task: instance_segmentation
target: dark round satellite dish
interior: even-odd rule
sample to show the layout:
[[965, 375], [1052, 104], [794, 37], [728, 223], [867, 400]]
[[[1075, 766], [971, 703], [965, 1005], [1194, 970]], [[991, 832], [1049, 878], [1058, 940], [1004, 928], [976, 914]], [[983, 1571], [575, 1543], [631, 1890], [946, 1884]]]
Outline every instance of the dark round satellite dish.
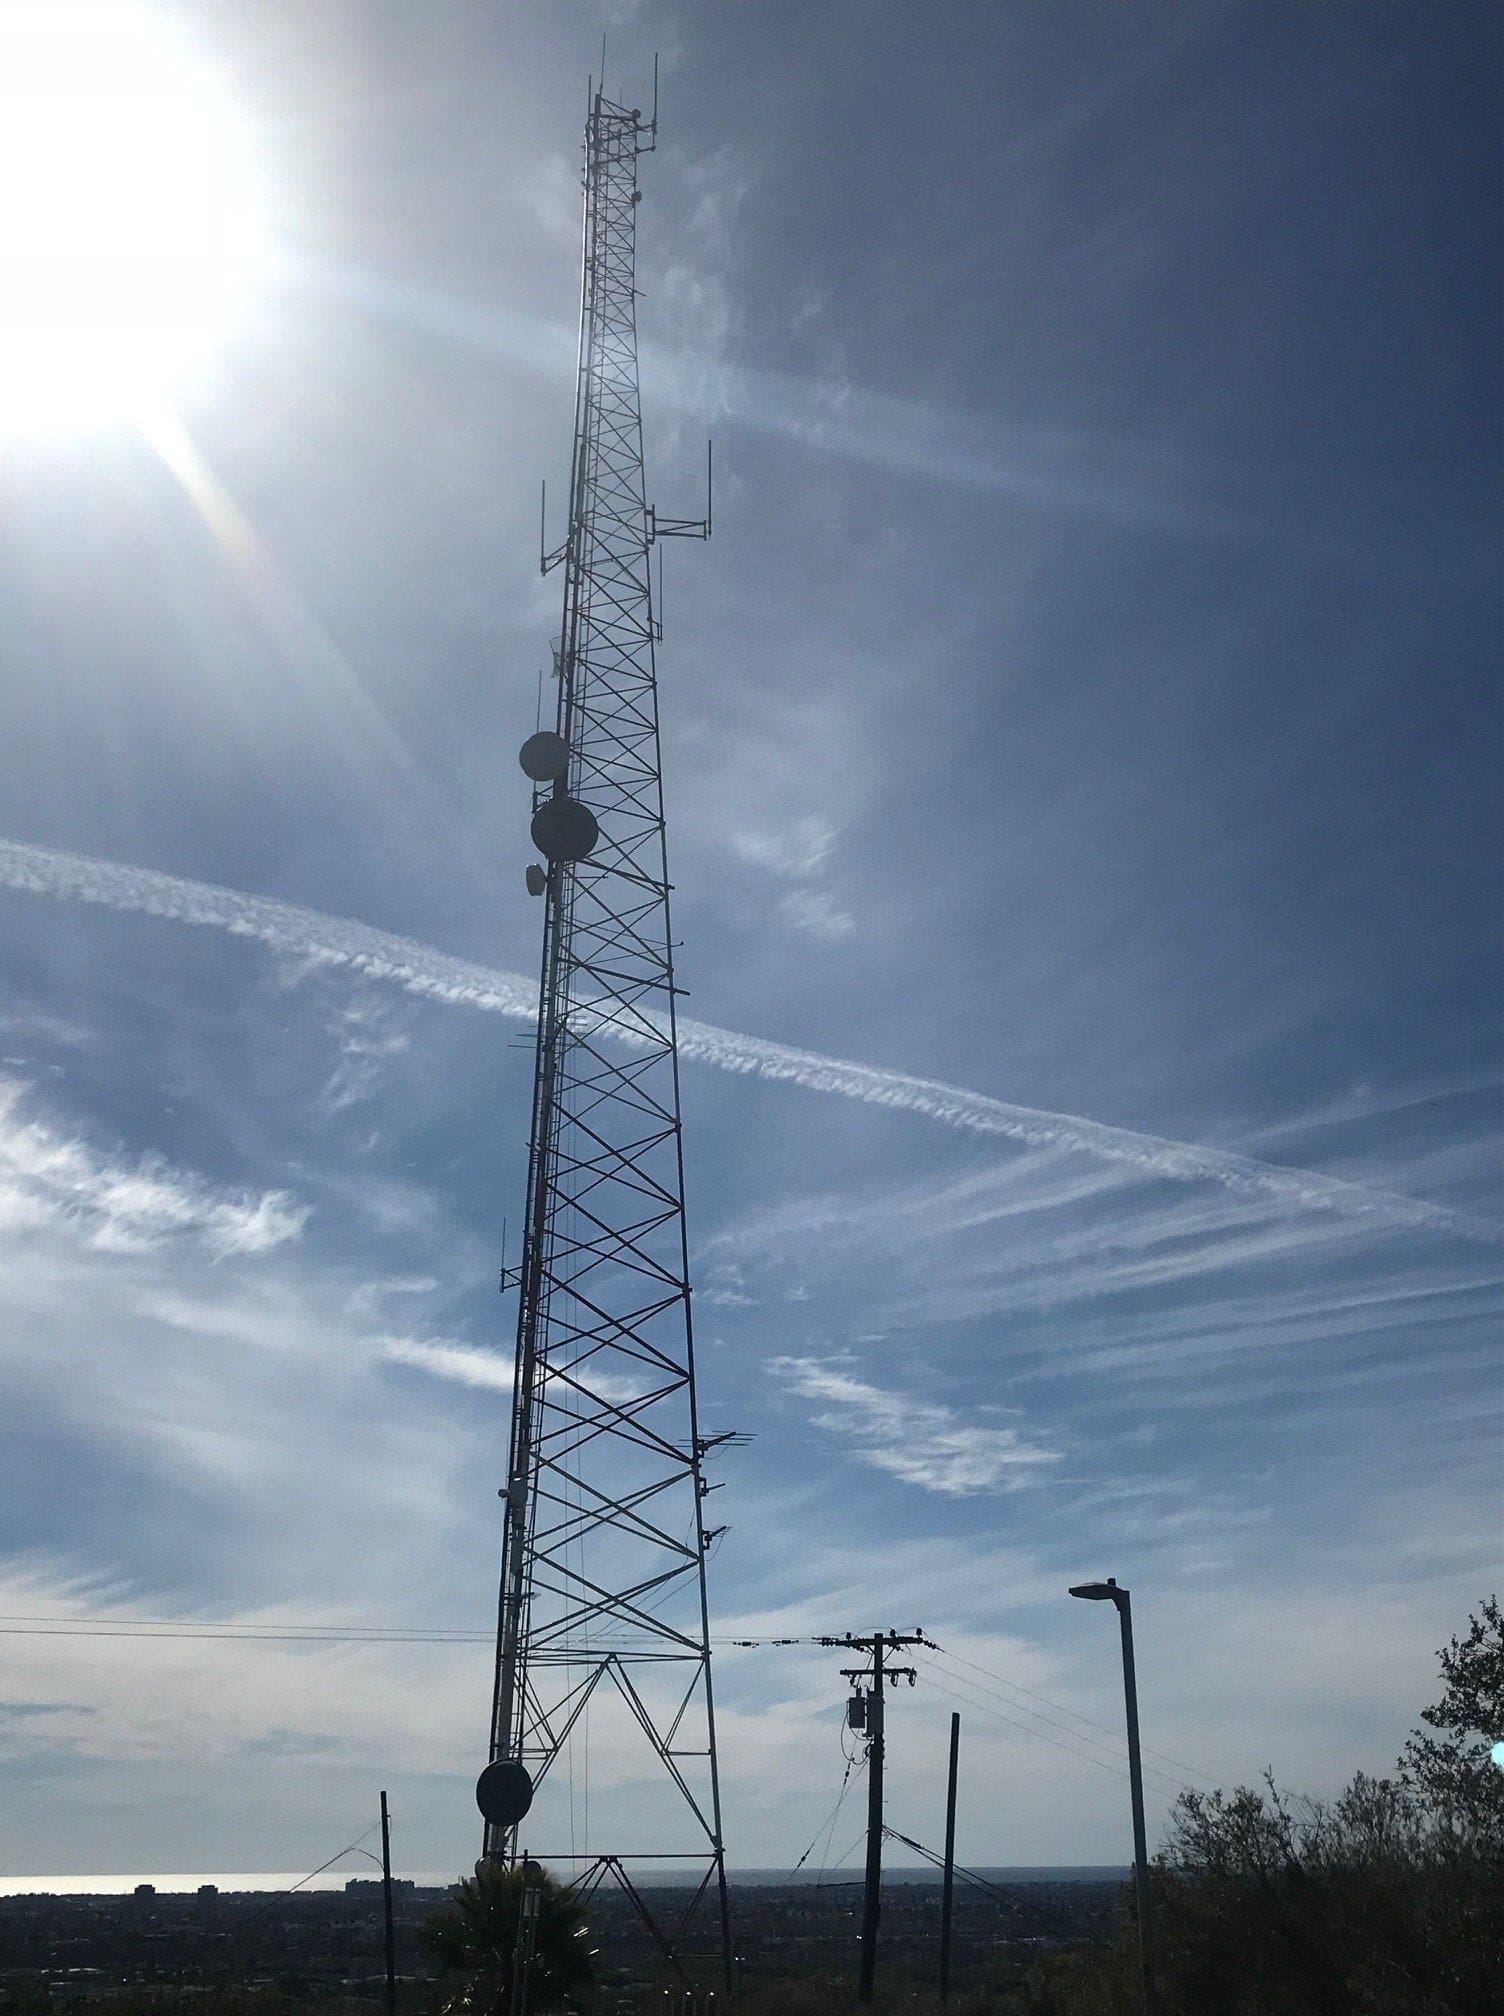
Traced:
[[564, 774], [568, 763], [568, 749], [562, 738], [552, 731], [538, 731], [525, 741], [519, 753], [519, 762], [525, 774], [536, 782], [553, 782]]
[[498, 1759], [487, 1766], [478, 1779], [476, 1789], [477, 1806], [486, 1820], [494, 1826], [509, 1827], [517, 1824], [528, 1814], [533, 1798], [533, 1784], [526, 1767], [518, 1761]]
[[547, 886], [547, 878], [545, 870], [535, 863], [528, 863], [525, 870], [525, 880], [528, 893], [532, 896], [539, 897], [544, 894]]
[[546, 799], [537, 809], [531, 823], [531, 835], [540, 852], [551, 861], [580, 861], [591, 853], [599, 838], [599, 826], [593, 813], [578, 801], [564, 795]]

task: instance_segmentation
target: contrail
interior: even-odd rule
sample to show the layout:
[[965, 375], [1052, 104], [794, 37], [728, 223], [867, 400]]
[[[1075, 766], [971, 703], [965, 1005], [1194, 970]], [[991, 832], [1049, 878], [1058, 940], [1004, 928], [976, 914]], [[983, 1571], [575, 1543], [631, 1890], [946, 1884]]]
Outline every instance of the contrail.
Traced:
[[[1207, 1180], [1292, 1207], [1325, 1211], [1373, 1225], [1497, 1241], [1502, 1228], [1453, 1209], [1308, 1171], [1291, 1169], [1224, 1151], [1022, 1106], [937, 1081], [840, 1059], [693, 1021], [679, 1021], [681, 1054], [733, 1072], [918, 1114], [962, 1131], [1080, 1152], [1157, 1177], [1181, 1181]], [[448, 955], [418, 941], [299, 906], [174, 876], [0, 838], [0, 887], [214, 928], [257, 941], [280, 953], [347, 968], [429, 1000], [535, 1021], [537, 981]]]
[[419, 942], [296, 905], [257, 897], [223, 887], [0, 838], [0, 886], [29, 893], [95, 904], [117, 912], [146, 914], [186, 924], [212, 927], [259, 941], [279, 953], [353, 969], [422, 997], [533, 1021], [536, 1010], [537, 981], [452, 957]]

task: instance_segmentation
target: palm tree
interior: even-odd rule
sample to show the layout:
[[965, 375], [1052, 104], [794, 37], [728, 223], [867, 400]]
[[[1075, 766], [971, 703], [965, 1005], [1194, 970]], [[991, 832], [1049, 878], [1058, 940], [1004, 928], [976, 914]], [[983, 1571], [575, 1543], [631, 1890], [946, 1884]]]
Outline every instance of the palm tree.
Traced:
[[419, 1934], [426, 1948], [446, 1967], [466, 1976], [445, 2005], [445, 2016], [513, 2016], [518, 1970], [518, 1935], [526, 1886], [537, 1891], [537, 1909], [526, 2004], [528, 2016], [582, 2009], [596, 1974], [596, 1957], [583, 1908], [576, 1894], [535, 1863], [512, 1869], [484, 1861], [452, 1890], [450, 1901], [431, 1916]]

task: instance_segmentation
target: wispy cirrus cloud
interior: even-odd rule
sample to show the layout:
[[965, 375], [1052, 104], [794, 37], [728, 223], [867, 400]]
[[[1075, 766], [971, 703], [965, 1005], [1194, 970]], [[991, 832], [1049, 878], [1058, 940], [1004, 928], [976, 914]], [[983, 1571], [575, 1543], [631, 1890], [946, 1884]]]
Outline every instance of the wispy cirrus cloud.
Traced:
[[409, 1366], [437, 1377], [480, 1389], [510, 1393], [514, 1384], [511, 1357], [453, 1340], [441, 1339], [418, 1339], [394, 1337], [384, 1341], [380, 1354], [387, 1361]]
[[189, 1242], [215, 1259], [263, 1254], [300, 1237], [310, 1211], [286, 1190], [226, 1192], [151, 1155], [131, 1160], [113, 1157], [81, 1135], [71, 1135], [47, 1120], [27, 1117], [24, 1110], [25, 1086], [0, 1079], [0, 1228], [13, 1233], [67, 1226], [98, 1252], [140, 1253], [173, 1242]]
[[[1249, 507], [1230, 506], [1216, 491], [1214, 471], [1149, 439], [1012, 419], [986, 411], [868, 389], [840, 366], [815, 374], [746, 366], [724, 354], [734, 312], [714, 260], [702, 250], [695, 263], [679, 262], [658, 272], [656, 293], [694, 340], [673, 346], [642, 340], [638, 352], [656, 404], [700, 426], [709, 415], [857, 466], [981, 491], [1063, 518], [1093, 520], [1276, 550], [1346, 552], [1309, 521], [1293, 521], [1288, 499], [1257, 498]], [[573, 366], [571, 328], [495, 304], [305, 260], [299, 276], [402, 325], [563, 378]], [[721, 185], [687, 214], [709, 245], [728, 232], [746, 189], [734, 160], [711, 168]], [[551, 189], [539, 185], [528, 199], [551, 235], [562, 216]]]
[[1289, 1216], [1270, 1200], [1224, 1191], [1169, 1190], [1102, 1166], [1088, 1172], [1056, 1152], [1040, 1151], [986, 1168], [898, 1185], [865, 1184], [754, 1208], [722, 1225], [700, 1248], [707, 1285], [728, 1290], [727, 1307], [798, 1304], [803, 1319], [839, 1325], [877, 1273], [885, 1281], [880, 1322], [890, 1339], [945, 1335], [960, 1326], [987, 1325], [989, 1365], [1038, 1392], [1089, 1375], [1101, 1393], [1181, 1411], [1240, 1402], [1290, 1407], [1346, 1394], [1343, 1412], [1352, 1415], [1352, 1388], [1400, 1390], [1408, 1381], [1425, 1397], [1414, 1431], [1437, 1433], [1444, 1387], [1493, 1361], [1504, 1277], [1496, 1257], [1469, 1244], [1447, 1249], [1336, 1215]]
[[787, 891], [780, 901], [779, 912], [791, 926], [812, 936], [830, 941], [837, 941], [852, 937], [857, 929], [856, 917], [825, 890], [800, 887]]
[[[9, 1616], [33, 1620], [47, 1630], [16, 1631], [7, 1641], [8, 1678], [0, 1688], [0, 1711], [11, 1759], [60, 1756], [100, 1764], [201, 1767], [263, 1751], [275, 1731], [275, 1755], [289, 1758], [313, 1753], [335, 1764], [361, 1762], [373, 1746], [420, 1769], [462, 1768], [468, 1757], [477, 1657], [469, 1646], [336, 1644], [242, 1637], [236, 1642], [140, 1635], [144, 1618], [203, 1630], [268, 1628], [266, 1612], [249, 1605], [224, 1605], [208, 1618], [158, 1597], [145, 1600], [104, 1577], [43, 1554], [0, 1561], [0, 1603]], [[366, 1620], [327, 1602], [279, 1605], [274, 1623], [294, 1634], [303, 1615], [316, 1627]], [[81, 1661], [68, 1636], [92, 1620], [95, 1628], [116, 1629], [108, 1661]]]
[[843, 1359], [779, 1356], [768, 1367], [795, 1394], [818, 1403], [821, 1410], [810, 1417], [816, 1425], [852, 1440], [858, 1459], [903, 1481], [945, 1496], [959, 1497], [1019, 1488], [1059, 1458], [1059, 1453], [1027, 1440], [1018, 1430], [983, 1423], [948, 1405], [882, 1387], [858, 1376]]
[[[439, 1379], [486, 1391], [511, 1393], [514, 1385], [513, 1353], [490, 1350], [453, 1339], [391, 1337], [383, 1341], [380, 1355], [384, 1361], [409, 1366]], [[663, 1376], [650, 1373], [630, 1376], [603, 1366], [599, 1354], [569, 1370], [570, 1382], [591, 1399], [624, 1407], [662, 1389]], [[562, 1377], [566, 1368], [551, 1366], [549, 1376]]]
[[389, 1001], [356, 999], [342, 1005], [333, 1018], [331, 1028], [338, 1050], [338, 1059], [320, 1095], [319, 1106], [327, 1114], [336, 1115], [366, 1102], [379, 1090], [388, 1069], [408, 1050], [410, 1038], [406, 1029], [395, 1025]]
[[[1047, 1311], [1145, 1291], [1190, 1289], [1245, 1294], [1259, 1270], [1341, 1263], [1349, 1292], [1357, 1271], [1383, 1272], [1392, 1290], [1414, 1293], [1490, 1292], [1504, 1284], [1500, 1261], [1470, 1245], [1443, 1259], [1428, 1245], [1399, 1245], [1389, 1224], [1334, 1214], [1288, 1215], [1273, 1197], [1231, 1189], [1171, 1190], [1124, 1167], [1087, 1169], [1054, 1148], [1045, 1148], [955, 1175], [893, 1185], [866, 1184], [759, 1205], [721, 1228], [702, 1245], [712, 1283], [733, 1276], [738, 1289], [755, 1293], [768, 1275], [810, 1283], [857, 1274], [880, 1262], [892, 1271], [886, 1313], [895, 1324]], [[1306, 1278], [1298, 1297], [1308, 1313], [1322, 1308], [1333, 1290]], [[1472, 1176], [1492, 1144], [1477, 1143], [1467, 1172]]]
[[[453, 1482], [495, 1433], [494, 1408], [458, 1418], [411, 1392], [397, 1402], [381, 1366], [392, 1323], [362, 1320], [366, 1270], [345, 1233], [305, 1235], [306, 1206], [284, 1192], [240, 1192], [196, 1170], [103, 1151], [59, 1114], [21, 1111], [14, 1095], [0, 1110], [0, 1308], [13, 1348], [0, 1354], [0, 1401], [16, 1483], [7, 1511], [7, 1544], [77, 1551], [85, 1566], [102, 1556], [126, 1585], [175, 1588], [211, 1572], [252, 1602], [258, 1589], [309, 1590], [313, 1604], [363, 1585], [377, 1607], [392, 1584], [429, 1586], [462, 1502]], [[392, 1258], [422, 1262], [436, 1243], [474, 1267], [460, 1229], [449, 1222], [379, 1239]], [[103, 1525], [91, 1499], [54, 1471], [58, 1447], [109, 1495]], [[352, 1569], [362, 1533], [375, 1523], [389, 1535], [380, 1554]], [[416, 1271], [394, 1279], [409, 1303], [427, 1299], [432, 1284]]]
[[86, 1048], [97, 1040], [96, 1032], [76, 1020], [57, 1014], [37, 1003], [0, 990], [0, 1037], [11, 1043], [28, 1043], [74, 1050]]
[[[689, 1020], [678, 1022], [680, 1054], [743, 1076], [756, 1076], [923, 1116], [960, 1131], [1015, 1140], [1035, 1148], [1058, 1147], [1177, 1182], [1205, 1181], [1275, 1201], [1287, 1210], [1321, 1212], [1496, 1244], [1501, 1228], [1473, 1214], [1316, 1171], [1281, 1167], [1218, 1148], [1168, 1139], [1072, 1115], [1025, 1107], [935, 1080], [854, 1062]], [[6, 840], [0, 842], [0, 887], [227, 930], [282, 952], [351, 969], [422, 997], [531, 1021], [535, 1013], [536, 985], [525, 977], [456, 958], [411, 939], [297, 906], [181, 878]]]
[[837, 838], [835, 829], [826, 821], [812, 815], [803, 815], [778, 831], [741, 831], [732, 836], [731, 844], [734, 852], [744, 861], [790, 879], [800, 880], [814, 874], [827, 859]]
[[732, 835], [732, 850], [747, 864], [766, 870], [784, 885], [775, 908], [785, 923], [812, 936], [834, 941], [852, 936], [857, 928], [856, 918], [818, 878], [838, 839], [836, 827], [814, 816], [804, 814], [778, 830], [745, 830]]

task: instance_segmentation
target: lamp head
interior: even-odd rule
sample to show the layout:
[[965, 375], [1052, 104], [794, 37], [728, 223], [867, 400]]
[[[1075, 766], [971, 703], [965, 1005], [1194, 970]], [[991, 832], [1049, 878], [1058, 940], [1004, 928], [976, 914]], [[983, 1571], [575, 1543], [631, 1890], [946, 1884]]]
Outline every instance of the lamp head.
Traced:
[[1109, 1578], [1106, 1582], [1087, 1583], [1070, 1587], [1069, 1594], [1073, 1597], [1089, 1600], [1110, 1600], [1115, 1601], [1128, 1592], [1120, 1590], [1114, 1578]]

